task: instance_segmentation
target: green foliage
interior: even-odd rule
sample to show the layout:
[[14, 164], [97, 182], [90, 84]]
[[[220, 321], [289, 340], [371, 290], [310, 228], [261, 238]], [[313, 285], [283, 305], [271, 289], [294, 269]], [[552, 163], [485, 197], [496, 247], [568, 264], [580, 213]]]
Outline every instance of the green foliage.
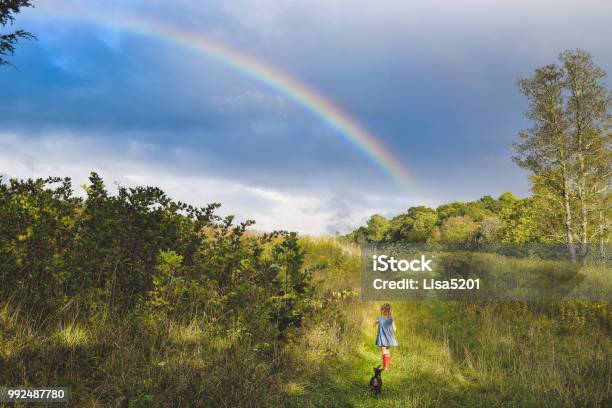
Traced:
[[116, 196], [109, 196], [102, 181], [96, 174], [92, 174], [85, 199], [73, 196], [70, 180], [54, 178], [22, 181], [11, 180], [9, 184], [0, 183], [0, 258], [3, 262], [2, 279], [6, 284], [3, 295], [20, 299], [28, 310], [56, 309], [69, 303], [73, 305], [85, 305], [92, 311], [102, 309], [109, 311], [132, 309], [145, 298], [150, 288], [160, 250], [172, 248], [188, 259], [192, 259], [197, 249], [201, 228], [216, 221], [213, 212], [217, 205], [199, 209], [171, 201], [161, 190], [149, 187], [121, 188]]
[[[0, 65], [8, 65], [11, 63], [5, 58], [14, 55], [15, 48], [20, 39], [31, 39], [36, 38], [30, 33], [23, 30], [17, 30], [13, 32], [5, 34], [0, 34]], [[15, 14], [19, 13], [21, 9], [33, 6], [30, 0], [2, 0], [0, 3], [0, 26], [5, 27], [12, 24], [15, 18]]]
[[[152, 278], [152, 288], [149, 292], [147, 304], [150, 308], [167, 313], [175, 311], [180, 304], [184, 295], [188, 290], [188, 286], [184, 277], [183, 264], [183, 257], [177, 254], [173, 251], [160, 251], [157, 269], [157, 273]], [[197, 293], [197, 295], [205, 295], [205, 293]]]
[[14, 299], [20, 308], [31, 313], [46, 313], [67, 308], [76, 311], [84, 318], [102, 313], [108, 315], [150, 312], [156, 315], [182, 316], [213, 308], [230, 319], [243, 319], [251, 327], [275, 328], [282, 334], [291, 327], [299, 327], [309, 311], [309, 302], [313, 294], [309, 272], [302, 267], [303, 257], [296, 234], [280, 232], [255, 236], [245, 236], [250, 220], [234, 226], [232, 217], [221, 218], [214, 214], [217, 204], [197, 208], [169, 199], [163, 191], [153, 187], [119, 188], [116, 195], [109, 194], [99, 176], [93, 172], [84, 198], [74, 196], [69, 179], [55, 179], [0, 182], [0, 278], [4, 284], [0, 290], [3, 299]]
[[592, 54], [578, 49], [563, 51], [558, 58], [558, 64], [550, 64], [535, 70], [532, 76], [518, 80], [518, 86], [529, 102], [529, 109], [526, 114], [531, 127], [519, 133], [520, 141], [514, 144], [517, 155], [513, 158], [517, 164], [530, 172], [534, 197], [539, 203], [545, 203], [539, 216], [541, 225], [549, 224], [544, 234], [549, 240], [567, 243], [572, 258], [576, 257], [576, 244], [579, 243], [580, 255], [586, 255], [590, 243], [596, 242], [600, 243], [600, 256], [604, 256], [603, 249], [605, 243], [609, 241], [610, 225], [605, 213], [609, 206], [610, 177], [612, 168], [612, 135], [610, 131], [612, 99], [612, 94], [605, 84], [606, 72], [594, 64]]
[[368, 242], [378, 242], [384, 239], [388, 229], [389, 225], [389, 221], [381, 215], [375, 214], [368, 220], [367, 225], [368, 234], [367, 237]]
[[[74, 405], [161, 406], [183, 405], [266, 406], [277, 400], [279, 381], [300, 373], [304, 366], [299, 350], [307, 332], [323, 330], [341, 338], [349, 332], [335, 321], [345, 317], [338, 304], [354, 298], [354, 293], [340, 282], [356, 269], [358, 258], [351, 257], [350, 269], [344, 251], [331, 241], [326, 245], [299, 239], [296, 233], [278, 232], [267, 234], [246, 233], [251, 221], [234, 225], [233, 218], [216, 216], [217, 203], [200, 209], [169, 199], [161, 190], [150, 187], [122, 188], [111, 195], [98, 175], [92, 173], [83, 197], [75, 196], [69, 179], [12, 180], [0, 183], [0, 299], [0, 383], [35, 384], [63, 384], [72, 388]], [[336, 276], [330, 282], [337, 291], [315, 291], [312, 275]], [[283, 357], [296, 364], [280, 364]]]
[[388, 236], [390, 241], [395, 242], [426, 242], [430, 237], [438, 219], [437, 211], [423, 206], [409, 208], [406, 214], [401, 214], [393, 218]]
[[[367, 224], [346, 235], [344, 239], [358, 244], [388, 242], [419, 243], [475, 243], [508, 242], [517, 243], [536, 242], [546, 236], [551, 223], [543, 222], [537, 215], [542, 213], [541, 208], [543, 203], [530, 198], [519, 199], [509, 192], [505, 192], [497, 200], [488, 195], [471, 202], [454, 202], [442, 205], [435, 209], [422, 206], [411, 207], [405, 212], [394, 217], [389, 221], [379, 215], [374, 215], [368, 220]], [[547, 240], [556, 242], [551, 237]]]
[[[92, 173], [83, 198], [75, 195], [69, 179], [0, 180], [0, 299], [0, 382], [26, 384], [56, 383], [70, 385], [76, 396], [75, 405], [91, 405], [101, 386], [108, 384], [101, 401], [105, 405], [135, 406], [212, 405], [259, 405], [270, 398], [270, 389], [277, 386], [275, 374], [282, 372], [279, 362], [282, 348], [296, 339], [304, 328], [321, 320], [314, 315], [332, 311], [334, 303], [328, 303], [315, 292], [312, 280], [313, 265], [305, 268], [305, 254], [297, 234], [279, 231], [267, 234], [246, 233], [252, 221], [235, 224], [231, 216], [223, 218], [216, 215], [217, 203], [199, 209], [168, 198], [163, 191], [153, 187], [118, 188], [117, 194], [110, 194], [99, 175]], [[62, 369], [48, 372], [41, 360]]]
[[276, 275], [273, 281], [275, 285], [275, 295], [271, 298], [274, 311], [272, 316], [282, 336], [291, 327], [301, 327], [304, 317], [311, 308], [314, 289], [311, 283], [311, 275], [309, 271], [302, 269], [304, 254], [298, 242], [297, 234], [289, 233], [284, 240], [276, 244], [272, 251], [274, 264], [270, 268]]
[[469, 217], [466, 215], [462, 216], [451, 216], [444, 221], [440, 228], [440, 236], [439, 241], [446, 243], [469, 242], [474, 240], [479, 226]]
[[526, 199], [524, 200], [515, 200], [512, 204], [501, 209], [499, 214], [503, 227], [500, 232], [500, 237], [502, 242], [519, 244], [538, 241], [541, 235], [537, 227], [537, 218], [531, 200]]
[[390, 223], [386, 218], [378, 214], [375, 214], [370, 217], [365, 226], [360, 228], [352, 233], [351, 240], [362, 244], [369, 243], [383, 242], [387, 239]]

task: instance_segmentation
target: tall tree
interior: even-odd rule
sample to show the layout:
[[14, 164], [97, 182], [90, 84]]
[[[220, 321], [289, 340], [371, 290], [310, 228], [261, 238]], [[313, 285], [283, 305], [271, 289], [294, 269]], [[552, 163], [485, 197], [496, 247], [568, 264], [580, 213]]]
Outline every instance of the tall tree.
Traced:
[[514, 144], [517, 154], [513, 159], [520, 166], [532, 172], [532, 181], [539, 180], [545, 188], [552, 192], [554, 196], [558, 196], [561, 209], [564, 216], [565, 234], [571, 258], [575, 259], [573, 220], [571, 201], [572, 197], [571, 189], [572, 151], [572, 145], [568, 130], [569, 124], [565, 114], [565, 103], [564, 99], [565, 83], [562, 69], [554, 63], [535, 70], [533, 77], [520, 79], [518, 85], [521, 91], [527, 98], [529, 102], [529, 110], [526, 114], [527, 118], [532, 121], [533, 125], [530, 129], [520, 132], [519, 136], [522, 141]]
[[536, 70], [533, 77], [519, 80], [518, 85], [529, 101], [530, 108], [526, 115], [533, 123], [533, 127], [520, 133], [521, 142], [514, 145], [517, 153], [514, 161], [531, 172], [534, 194], [545, 196], [552, 204], [556, 203], [563, 216], [564, 234], [572, 258], [575, 259], [575, 242], [580, 243], [580, 255], [585, 256], [591, 239], [598, 236], [602, 247], [608, 230], [606, 226], [610, 180], [612, 166], [611, 135], [609, 131], [611, 95], [603, 83], [606, 73], [594, 64], [590, 53], [581, 50], [570, 50], [559, 54], [560, 65], [553, 64]]
[[[35, 37], [32, 34], [23, 30], [19, 29], [14, 31], [0, 35], [0, 65], [11, 65], [7, 58], [14, 54], [15, 48], [20, 39], [31, 39]], [[15, 14], [18, 14], [22, 8], [33, 7], [31, 0], [0, 0], [0, 25], [4, 27], [12, 25], [15, 19]]]
[[567, 115], [570, 125], [569, 129], [576, 157], [575, 170], [575, 185], [578, 201], [580, 222], [579, 226], [580, 232], [578, 236], [581, 246], [581, 255], [585, 256], [590, 239], [589, 226], [589, 220], [599, 207], [605, 191], [609, 184], [611, 162], [609, 157], [610, 141], [610, 134], [605, 132], [605, 128], [610, 117], [608, 111], [611, 99], [608, 91], [602, 82], [606, 75], [604, 70], [594, 65], [591, 54], [581, 50], [570, 50], [560, 54], [559, 59], [562, 64], [568, 88]]

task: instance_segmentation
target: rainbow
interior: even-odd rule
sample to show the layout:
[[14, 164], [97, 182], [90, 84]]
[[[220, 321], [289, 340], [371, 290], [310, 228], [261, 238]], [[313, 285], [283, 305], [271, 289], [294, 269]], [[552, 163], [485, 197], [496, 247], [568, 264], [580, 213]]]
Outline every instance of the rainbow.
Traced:
[[217, 61], [261, 83], [300, 105], [316, 116], [362, 152], [401, 185], [407, 188], [414, 187], [414, 182], [401, 162], [374, 136], [348, 115], [318, 92], [308, 87], [273, 65], [226, 45], [215, 41], [197, 32], [142, 17], [122, 16], [94, 13], [75, 7], [69, 7], [43, 2], [37, 4], [37, 9], [46, 14], [69, 19], [86, 20], [102, 25], [124, 29], [142, 35], [168, 41]]

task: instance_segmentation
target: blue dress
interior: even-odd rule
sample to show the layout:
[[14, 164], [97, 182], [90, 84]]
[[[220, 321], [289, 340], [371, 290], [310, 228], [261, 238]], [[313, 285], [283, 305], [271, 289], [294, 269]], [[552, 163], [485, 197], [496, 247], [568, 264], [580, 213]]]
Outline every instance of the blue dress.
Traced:
[[385, 318], [381, 317], [377, 317], [378, 327], [376, 341], [376, 346], [381, 347], [397, 347], [398, 345], [397, 341], [394, 334], [393, 327], [393, 317]]

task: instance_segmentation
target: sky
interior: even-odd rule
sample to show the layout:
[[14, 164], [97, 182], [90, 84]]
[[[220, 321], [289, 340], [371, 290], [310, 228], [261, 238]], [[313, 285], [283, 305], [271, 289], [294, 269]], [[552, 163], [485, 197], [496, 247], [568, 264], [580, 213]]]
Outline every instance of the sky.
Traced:
[[[528, 106], [516, 86], [517, 78], [529, 76], [537, 68], [553, 62], [564, 49], [582, 48], [593, 53], [596, 64], [611, 72], [612, 2], [601, 0], [561, 1], [514, 1], [300, 0], [34, 0], [35, 8], [21, 12], [13, 28], [24, 28], [36, 35], [38, 40], [21, 43], [10, 67], [0, 68], [0, 174], [6, 177], [71, 176], [76, 186], [85, 182], [91, 170], [101, 174], [109, 186], [156, 185], [173, 197], [197, 206], [219, 201], [222, 214], [236, 214], [239, 220], [254, 219], [258, 230], [286, 229], [308, 234], [344, 233], [362, 224], [373, 212], [391, 216], [417, 204], [433, 206], [455, 200], [469, 200], [510, 190], [521, 197], [529, 194], [528, 176], [510, 160], [518, 132], [529, 126], [523, 115]], [[171, 40], [136, 31], [120, 22], [142, 18], [198, 34], [275, 67], [336, 106], [386, 148], [409, 174], [409, 183], [399, 182], [328, 122], [283, 92], [224, 63]]]

